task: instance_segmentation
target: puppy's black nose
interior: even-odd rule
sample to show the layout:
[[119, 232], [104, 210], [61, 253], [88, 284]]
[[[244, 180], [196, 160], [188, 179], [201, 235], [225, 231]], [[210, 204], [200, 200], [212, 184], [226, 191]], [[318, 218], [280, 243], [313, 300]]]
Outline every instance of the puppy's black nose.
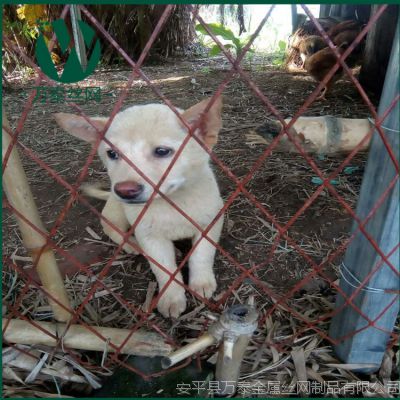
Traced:
[[125, 182], [121, 182], [114, 185], [114, 190], [117, 195], [123, 199], [129, 200], [133, 200], [137, 198], [143, 191], [144, 190], [144, 186], [135, 182], [131, 181], [123, 181]]

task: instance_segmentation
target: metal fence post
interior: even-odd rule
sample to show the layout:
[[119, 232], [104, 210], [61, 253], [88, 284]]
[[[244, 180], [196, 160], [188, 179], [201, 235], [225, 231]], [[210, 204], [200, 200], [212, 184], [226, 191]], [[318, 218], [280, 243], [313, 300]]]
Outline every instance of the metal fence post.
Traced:
[[72, 4], [70, 10], [71, 21], [73, 33], [75, 47], [83, 70], [86, 70], [87, 66], [87, 58], [85, 42], [80, 29], [78, 21], [81, 21], [81, 12], [79, 6], [75, 4]]
[[[399, 275], [384, 262], [380, 269], [375, 272], [364, 287], [354, 298], [353, 302], [374, 324], [369, 326], [368, 321], [347, 303], [343, 310], [333, 318], [330, 329], [330, 337], [339, 341], [334, 347], [336, 353], [344, 362], [354, 364], [365, 364], [365, 368], [361, 366], [358, 371], [367, 373], [377, 370], [381, 363], [390, 336], [388, 332], [392, 331], [399, 311], [399, 302], [395, 301], [399, 294]], [[376, 131], [372, 141], [357, 208], [357, 216], [363, 220], [397, 173], [393, 163], [380, 136]], [[340, 287], [349, 298], [360, 284], [382, 259], [362, 232], [358, 232], [348, 248], [341, 269]], [[366, 229], [386, 256], [399, 244], [399, 180], [381, 206], [366, 225]], [[399, 93], [399, 25], [397, 27], [379, 108], [379, 115], [382, 115]], [[387, 141], [398, 159], [399, 143], [399, 103], [398, 101], [383, 123]], [[399, 272], [399, 247], [387, 258]], [[342, 307], [345, 303], [344, 296], [337, 294], [336, 307]], [[366, 328], [353, 335], [350, 334], [365, 327]], [[387, 308], [384, 314], [380, 315]]]

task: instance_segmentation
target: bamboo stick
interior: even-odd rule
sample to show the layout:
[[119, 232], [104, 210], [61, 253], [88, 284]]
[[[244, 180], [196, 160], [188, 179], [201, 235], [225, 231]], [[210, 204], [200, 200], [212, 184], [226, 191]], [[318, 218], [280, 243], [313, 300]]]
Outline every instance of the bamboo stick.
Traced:
[[[115, 352], [114, 348], [103, 340], [90, 330], [81, 325], [72, 324], [64, 335], [66, 324], [61, 323], [43, 322], [35, 321], [35, 326], [27, 321], [14, 319], [9, 320], [5, 318], [2, 321], [3, 328], [9, 322], [8, 326], [3, 337], [7, 342], [19, 344], [55, 346], [57, 342], [56, 338], [63, 337], [62, 344], [68, 348], [93, 351], [102, 351]], [[170, 353], [172, 349], [171, 345], [167, 344], [159, 334], [142, 330], [138, 330], [132, 334], [121, 350], [121, 354], [126, 354], [152, 357], [157, 356], [163, 356]], [[118, 347], [123, 343], [130, 333], [130, 329], [122, 329], [103, 327], [90, 327], [100, 335], [109, 340], [109, 342]], [[42, 328], [54, 336], [53, 337], [39, 329]]]
[[193, 342], [183, 347], [163, 358], [161, 362], [162, 367], [165, 369], [169, 368], [174, 365], [188, 357], [189, 357], [198, 352], [200, 352], [217, 342], [217, 340], [212, 334], [206, 333]]
[[226, 309], [218, 320], [214, 324], [210, 326], [209, 331], [193, 342], [170, 354], [162, 359], [161, 364], [164, 369], [170, 368], [172, 366], [197, 352], [202, 351], [208, 347], [219, 343], [219, 349], [215, 377], [218, 384], [218, 388], [216, 394], [220, 396], [234, 395], [236, 391], [240, 370], [244, 355], [251, 337], [257, 327], [258, 321], [258, 313], [254, 306], [249, 304], [239, 304]]
[[[30, 253], [33, 259], [37, 264], [37, 271], [45, 290], [67, 308], [71, 309], [70, 303], [67, 294], [62, 277], [58, 268], [54, 253], [51, 248], [47, 247], [45, 238], [41, 235], [28, 224], [20, 218], [16, 217], [22, 237], [23, 243], [26, 248]], [[12, 207], [25, 216], [34, 225], [43, 232], [47, 232], [42, 223], [29, 186], [17, 149], [14, 147], [11, 152], [10, 156], [3, 175], [3, 186], [8, 200]], [[54, 314], [55, 319], [62, 322], [70, 320], [71, 314], [53, 300], [49, 298], [48, 300]], [[11, 143], [11, 135], [4, 129], [2, 129], [2, 156], [3, 160]], [[2, 116], [3, 120], [3, 125], [10, 130], [10, 126], [3, 108]], [[38, 261], [36, 259], [42, 249], [42, 253]]]
[[224, 311], [221, 317], [220, 322], [225, 329], [222, 342], [220, 344], [217, 361], [215, 375], [216, 380], [219, 382], [217, 394], [220, 396], [234, 395], [237, 388], [237, 384], [244, 355], [251, 337], [256, 329], [258, 322], [258, 313], [254, 306], [245, 304], [237, 304]]

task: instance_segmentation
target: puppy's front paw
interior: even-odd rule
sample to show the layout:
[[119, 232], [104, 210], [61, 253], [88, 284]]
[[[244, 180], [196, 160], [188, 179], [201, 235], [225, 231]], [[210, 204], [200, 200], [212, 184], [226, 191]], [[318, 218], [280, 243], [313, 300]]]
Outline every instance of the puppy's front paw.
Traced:
[[[139, 246], [136, 240], [132, 235], [129, 239], [129, 243], [127, 243], [126, 242], [123, 246], [123, 249], [126, 253], [136, 255], [140, 254], [138, 250], [139, 250]], [[135, 248], [129, 244], [130, 243], [135, 244], [138, 246], [138, 249]]]
[[208, 274], [204, 276], [201, 276], [193, 277], [193, 279], [190, 279], [189, 287], [201, 296], [206, 298], [210, 298], [216, 290], [217, 286], [215, 278], [213, 274]]
[[186, 310], [186, 298], [184, 289], [181, 287], [176, 287], [169, 289], [163, 294], [158, 303], [157, 310], [165, 317], [177, 318]]

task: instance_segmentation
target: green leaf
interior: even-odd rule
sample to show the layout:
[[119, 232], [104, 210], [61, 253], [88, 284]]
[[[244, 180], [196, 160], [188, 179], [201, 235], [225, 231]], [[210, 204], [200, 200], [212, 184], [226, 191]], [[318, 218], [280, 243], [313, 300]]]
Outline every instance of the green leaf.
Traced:
[[286, 49], [286, 42], [281, 40], [278, 43], [279, 50], [281, 51], [285, 51]]
[[209, 52], [209, 56], [214, 56], [218, 55], [221, 51], [221, 50], [219, 46], [215, 44], [215, 45], [212, 46]]
[[239, 39], [235, 37], [236, 38], [232, 39], [233, 42], [236, 48], [236, 52], [238, 55], [241, 51], [243, 47], [242, 43], [241, 43], [240, 39]]
[[[223, 39], [228, 40], [232, 40], [236, 39], [236, 38], [232, 31], [229, 29], [220, 24], [216, 23], [209, 23], [211, 24], [207, 24], [207, 26], [212, 33], [216, 36], [221, 36]], [[205, 35], [209, 35], [203, 25], [199, 24], [195, 27], [196, 31], [197, 31]]]
[[[218, 55], [222, 51], [220, 47], [216, 44], [212, 46], [209, 52], [210, 57], [211, 56], [215, 56]], [[222, 46], [226, 49], [226, 50], [235, 47], [231, 44], [226, 44]]]

